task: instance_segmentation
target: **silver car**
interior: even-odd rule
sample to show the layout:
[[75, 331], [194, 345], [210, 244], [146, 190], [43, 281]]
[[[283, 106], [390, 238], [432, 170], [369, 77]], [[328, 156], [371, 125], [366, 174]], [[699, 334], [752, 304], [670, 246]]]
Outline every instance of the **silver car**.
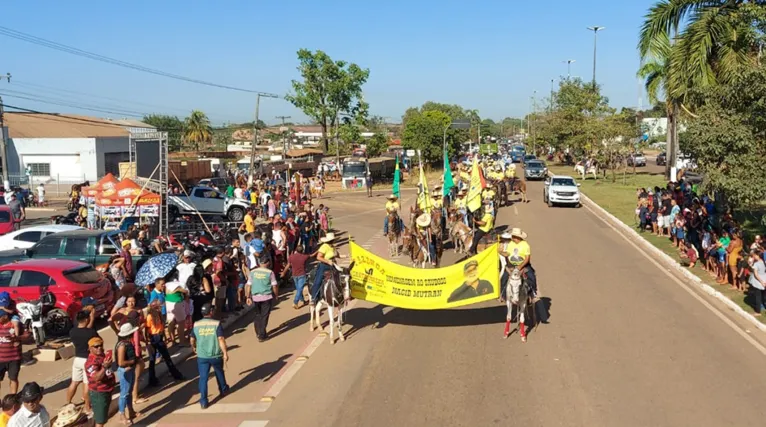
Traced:
[[534, 180], [545, 179], [548, 171], [545, 163], [539, 160], [529, 160], [524, 167], [524, 175], [527, 180]]

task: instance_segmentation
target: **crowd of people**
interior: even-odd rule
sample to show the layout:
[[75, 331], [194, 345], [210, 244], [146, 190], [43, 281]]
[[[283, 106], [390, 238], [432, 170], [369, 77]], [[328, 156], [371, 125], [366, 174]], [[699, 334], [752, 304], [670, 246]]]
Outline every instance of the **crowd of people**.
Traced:
[[697, 186], [683, 176], [677, 183], [670, 182], [663, 188], [637, 188], [636, 221], [640, 232], [649, 232], [658, 236], [668, 238], [678, 250], [683, 263], [690, 268], [700, 265], [718, 284], [730, 286], [732, 290], [749, 294], [749, 300], [756, 316], [760, 316], [766, 296], [766, 247], [761, 236], [754, 236], [752, 241], [746, 242], [741, 225], [734, 217], [732, 209], [722, 204], [723, 197], [716, 198], [700, 193]]

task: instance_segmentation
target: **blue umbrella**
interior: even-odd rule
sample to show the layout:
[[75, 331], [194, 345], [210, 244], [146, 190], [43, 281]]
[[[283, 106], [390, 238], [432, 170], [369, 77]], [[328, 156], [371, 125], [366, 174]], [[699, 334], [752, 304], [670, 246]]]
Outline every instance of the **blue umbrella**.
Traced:
[[174, 253], [163, 253], [152, 257], [145, 262], [136, 274], [135, 285], [140, 286], [146, 286], [154, 283], [156, 279], [164, 277], [174, 269], [178, 262], [178, 256]]

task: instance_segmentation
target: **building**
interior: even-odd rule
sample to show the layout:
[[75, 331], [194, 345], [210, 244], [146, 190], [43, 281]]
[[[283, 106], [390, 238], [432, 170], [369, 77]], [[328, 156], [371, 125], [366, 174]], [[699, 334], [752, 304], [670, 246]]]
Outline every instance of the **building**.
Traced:
[[129, 161], [129, 145], [130, 131], [142, 132], [157, 131], [150, 126], [133, 120], [113, 120], [75, 115], [9, 112], [3, 115], [7, 141], [7, 162], [11, 184], [27, 183], [26, 176], [29, 171], [33, 182], [72, 182], [95, 181], [109, 172], [119, 176], [119, 163]]
[[[656, 137], [663, 136], [667, 134], [668, 126], [668, 119], [663, 117], [664, 118], [646, 118], [642, 119], [642, 129], [644, 133], [649, 137]], [[679, 123], [678, 128], [678, 132], [684, 132], [686, 129], [684, 125]]]

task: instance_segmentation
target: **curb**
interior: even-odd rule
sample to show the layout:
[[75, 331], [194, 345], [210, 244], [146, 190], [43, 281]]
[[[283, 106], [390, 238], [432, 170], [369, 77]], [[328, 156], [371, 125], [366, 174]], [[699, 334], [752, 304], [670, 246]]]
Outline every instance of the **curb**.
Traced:
[[[221, 326], [226, 333], [232, 325], [251, 311], [254, 306], [246, 306], [238, 315], [228, 316], [225, 320], [221, 322]], [[192, 355], [193, 353], [190, 347], [185, 347], [171, 353], [171, 359], [176, 366], [182, 363]], [[113, 394], [108, 411], [109, 420], [118, 413], [118, 405], [119, 393]], [[155, 367], [156, 376], [160, 378], [168, 373], [167, 365], [164, 363], [158, 363]], [[139, 392], [148, 388], [149, 381], [148, 374], [142, 376], [139, 383]], [[56, 422], [57, 415], [51, 415], [51, 425]], [[115, 370], [115, 379], [117, 379], [117, 375]], [[192, 381], [188, 379], [183, 382]], [[168, 349], [172, 351], [173, 349]]]
[[607, 220], [622, 232], [625, 237], [631, 238], [645, 250], [655, 256], [662, 264], [680, 274], [690, 282], [696, 285], [700, 290], [722, 302], [729, 308], [741, 317], [746, 320], [762, 332], [766, 332], [766, 326], [752, 316], [726, 296], [711, 286], [704, 282], [697, 276], [678, 264], [678, 262], [655, 246], [647, 240], [631, 227], [627, 225], [586, 196], [582, 191], [580, 200], [603, 216], [602, 219]]
[[38, 212], [54, 212], [58, 210], [60, 210], [59, 209], [48, 207], [42, 207], [44, 208], [36, 207], [29, 207], [24, 209], [27, 211]]

